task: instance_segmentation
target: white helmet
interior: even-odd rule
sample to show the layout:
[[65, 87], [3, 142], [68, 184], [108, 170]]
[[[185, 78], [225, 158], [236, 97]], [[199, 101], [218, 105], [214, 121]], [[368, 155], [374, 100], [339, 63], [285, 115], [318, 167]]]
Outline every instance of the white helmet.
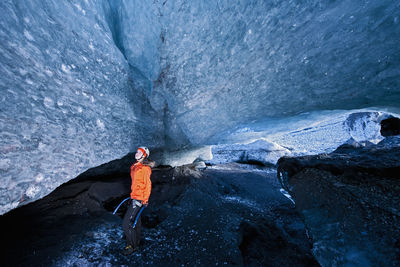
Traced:
[[149, 157], [150, 153], [149, 149], [147, 147], [143, 146], [140, 147], [136, 150], [140, 150], [143, 154], [144, 159], [145, 158]]

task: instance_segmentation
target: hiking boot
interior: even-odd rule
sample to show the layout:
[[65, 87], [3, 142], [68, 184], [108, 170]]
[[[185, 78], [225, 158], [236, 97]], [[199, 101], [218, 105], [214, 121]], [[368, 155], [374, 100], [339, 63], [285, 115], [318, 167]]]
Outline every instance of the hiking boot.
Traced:
[[138, 250], [138, 247], [134, 248], [130, 245], [128, 245], [124, 248], [123, 253], [125, 255], [129, 255]]
[[124, 248], [123, 253], [125, 255], [129, 255], [134, 252], [134, 250], [132, 246], [130, 245], [128, 245]]

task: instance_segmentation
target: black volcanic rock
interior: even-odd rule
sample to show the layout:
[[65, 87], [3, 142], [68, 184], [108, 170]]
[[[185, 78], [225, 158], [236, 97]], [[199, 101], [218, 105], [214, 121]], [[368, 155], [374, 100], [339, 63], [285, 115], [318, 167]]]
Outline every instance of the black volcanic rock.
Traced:
[[[295, 210], [279, 209], [275, 210], [277, 217], [281, 218], [287, 222], [281, 223], [276, 223], [277, 219], [265, 218], [258, 219], [254, 221], [245, 221], [241, 223], [240, 228], [242, 236], [242, 241], [239, 247], [242, 253], [245, 266], [320, 266], [311, 253], [311, 246], [304, 231], [297, 231], [304, 228], [304, 226]], [[288, 225], [292, 227], [291, 232], [288, 228]]]
[[305, 223], [314, 242], [313, 253], [322, 266], [400, 266], [400, 138], [394, 137], [389, 137], [377, 144], [353, 145], [347, 144], [340, 147], [332, 153], [294, 158], [281, 158], [278, 162], [278, 177], [283, 187], [289, 192], [296, 202], [296, 208], [303, 216]]
[[235, 164], [224, 169], [207, 169], [199, 170], [198, 163], [175, 168], [165, 166], [152, 169], [152, 193], [149, 200], [149, 205], [142, 213], [143, 233], [140, 250], [129, 256], [122, 255], [121, 251], [125, 244], [121, 225], [126, 206], [122, 205], [117, 214], [112, 216], [113, 211], [123, 199], [129, 195], [130, 187], [129, 169], [132, 156], [124, 158], [88, 171], [77, 178], [61, 186], [44, 198], [11, 211], [0, 217], [0, 225], [2, 241], [6, 246], [0, 251], [0, 266], [201, 266], [229, 265], [234, 266], [320, 266], [310, 252], [311, 244], [306, 234], [304, 223], [292, 204], [281, 192], [275, 169]]

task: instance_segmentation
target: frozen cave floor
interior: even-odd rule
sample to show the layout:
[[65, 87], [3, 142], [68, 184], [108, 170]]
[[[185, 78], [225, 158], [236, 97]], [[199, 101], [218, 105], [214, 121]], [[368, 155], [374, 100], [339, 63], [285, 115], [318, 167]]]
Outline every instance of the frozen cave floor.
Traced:
[[129, 170], [129, 160], [125, 158], [94, 169], [63, 185], [45, 198], [12, 211], [0, 217], [3, 246], [0, 266], [26, 265], [39, 266], [79, 266], [83, 265], [108, 266], [140, 266], [144, 265], [163, 266], [211, 266], [227, 265], [244, 266], [319, 266], [311, 253], [311, 242], [308, 238], [301, 218], [296, 211], [293, 203], [280, 192], [281, 187], [277, 178], [276, 169], [240, 164], [216, 165], [203, 170], [198, 170], [191, 166], [173, 168], [167, 167], [154, 168], [152, 176], [153, 188], [148, 207], [142, 213], [142, 231], [141, 250], [126, 257], [121, 253], [125, 243], [123, 235], [121, 217], [127, 207], [121, 206], [118, 215], [112, 215], [113, 210], [123, 198], [129, 194], [130, 183]]

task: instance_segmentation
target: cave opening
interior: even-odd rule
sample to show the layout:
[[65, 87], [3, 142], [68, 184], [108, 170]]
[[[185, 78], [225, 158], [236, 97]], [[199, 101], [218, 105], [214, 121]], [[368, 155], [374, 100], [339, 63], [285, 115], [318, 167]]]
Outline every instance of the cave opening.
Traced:
[[391, 117], [381, 121], [381, 128], [380, 132], [382, 136], [391, 136], [400, 135], [400, 119], [396, 117]]

